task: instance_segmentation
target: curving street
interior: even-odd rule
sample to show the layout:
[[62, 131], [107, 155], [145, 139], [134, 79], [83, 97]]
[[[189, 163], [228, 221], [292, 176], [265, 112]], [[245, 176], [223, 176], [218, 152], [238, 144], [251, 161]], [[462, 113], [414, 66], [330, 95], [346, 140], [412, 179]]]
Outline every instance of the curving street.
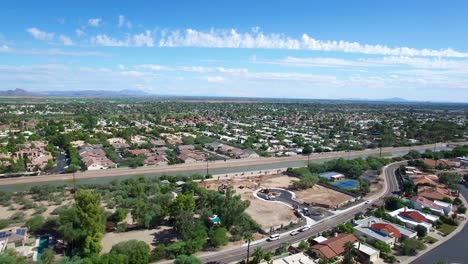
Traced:
[[[261, 247], [266, 250], [272, 250], [278, 247], [283, 243], [295, 243], [306, 239], [313, 235], [327, 230], [336, 226], [341, 223], [348, 221], [354, 218], [355, 214], [361, 212], [365, 212], [367, 208], [371, 206], [371, 204], [362, 203], [342, 211], [340, 214], [337, 214], [322, 220], [313, 225], [309, 231], [301, 232], [295, 236], [283, 235], [279, 240], [271, 242], [261, 242], [256, 244], [252, 244], [250, 248], [252, 253], [256, 248]], [[201, 253], [199, 257], [204, 263], [214, 261], [222, 263], [228, 263], [245, 259], [247, 247], [244, 246], [240, 248], [213, 253], [209, 253], [204, 256]], [[402, 162], [398, 162], [387, 166], [383, 171], [385, 183], [385, 188], [382, 192], [375, 195], [371, 200], [376, 200], [384, 197], [393, 195], [394, 191], [399, 193], [400, 189], [395, 172]]]

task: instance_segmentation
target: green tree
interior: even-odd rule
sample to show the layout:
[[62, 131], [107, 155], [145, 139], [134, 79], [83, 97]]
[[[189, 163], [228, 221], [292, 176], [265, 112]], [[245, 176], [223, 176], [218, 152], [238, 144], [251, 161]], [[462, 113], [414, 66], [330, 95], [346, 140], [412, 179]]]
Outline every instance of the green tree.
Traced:
[[415, 228], [416, 233], [417, 231], [417, 236], [420, 238], [422, 238], [426, 236], [428, 231], [426, 227], [421, 225], [417, 225]]
[[112, 216], [112, 220], [116, 222], [120, 222], [124, 220], [127, 216], [128, 214], [128, 210], [124, 208], [120, 208], [120, 207], [116, 209], [116, 210]]
[[404, 207], [404, 203], [403, 202], [400, 198], [391, 196], [393, 197], [389, 197], [385, 198], [385, 208], [390, 211], [393, 211], [398, 209]]
[[418, 251], [423, 250], [426, 248], [426, 247], [423, 242], [420, 241], [416, 239], [410, 238], [403, 241], [401, 246], [402, 254], [405, 255], [412, 256], [416, 255]]
[[100, 195], [86, 190], [79, 190], [74, 197], [75, 203], [72, 208], [62, 211], [59, 216], [59, 232], [64, 240], [68, 243], [69, 250], [76, 250], [88, 255], [98, 254], [101, 250], [101, 246], [100, 242], [104, 233], [105, 221], [105, 216], [104, 211], [100, 204], [101, 200]]
[[248, 233], [244, 234], [244, 240], [246, 241], [247, 245], [247, 253], [246, 262], [247, 264], [249, 263], [250, 255], [250, 247], [251, 243], [254, 239], [252, 233]]
[[30, 231], [34, 233], [35, 232], [41, 229], [45, 221], [43, 216], [41, 215], [36, 215], [38, 216], [33, 216], [33, 217], [26, 221], [26, 225]]
[[223, 227], [217, 227], [219, 228], [215, 228], [209, 232], [209, 234], [210, 244], [215, 247], [217, 247], [226, 245], [229, 241], [229, 240], [226, 234], [227, 234], [227, 229]]
[[150, 259], [150, 248], [145, 242], [136, 240], [128, 240], [130, 241], [125, 241], [114, 245], [111, 250], [111, 253], [119, 254], [124, 255], [128, 257], [128, 264], [145, 264], [149, 263]]
[[53, 250], [51, 249], [45, 249], [43, 253], [41, 259], [41, 263], [44, 264], [51, 264], [55, 263], [55, 254]]
[[304, 240], [300, 242], [298, 246], [299, 249], [303, 251], [307, 250], [308, 248], [309, 250], [309, 246], [310, 246], [308, 242]]
[[352, 242], [349, 241], [344, 244], [344, 257], [342, 263], [345, 264], [353, 264], [354, 262], [354, 256], [356, 255], [356, 251]]
[[348, 223], [346, 223], [338, 225], [338, 228], [341, 233], [347, 233], [351, 234], [354, 233], [354, 229], [352, 224]]
[[174, 262], [176, 264], [202, 264], [203, 262], [194, 256], [180, 255], [179, 255]]
[[381, 241], [376, 241], [373, 246], [377, 249], [382, 253], [384, 253], [388, 254], [392, 252], [391, 246], [386, 243]]
[[253, 254], [252, 253], [253, 258], [251, 262], [251, 263], [256, 264], [260, 263], [263, 258], [264, 258], [265, 254], [263, 248], [259, 247], [260, 248], [256, 248]]

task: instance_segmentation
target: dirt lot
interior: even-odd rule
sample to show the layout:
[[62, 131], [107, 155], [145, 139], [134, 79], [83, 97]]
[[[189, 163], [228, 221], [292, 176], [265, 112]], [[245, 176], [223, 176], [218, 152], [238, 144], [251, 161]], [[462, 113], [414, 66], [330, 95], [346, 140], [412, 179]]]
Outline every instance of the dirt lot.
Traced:
[[300, 202], [307, 202], [313, 204], [319, 204], [327, 206], [333, 208], [353, 198], [352, 196], [339, 192], [333, 190], [319, 185], [316, 185], [310, 189], [303, 190], [294, 192], [296, 193], [296, 199]]
[[218, 180], [206, 181], [200, 184], [207, 189], [216, 190], [223, 184], [227, 184], [232, 185], [237, 194], [241, 195], [241, 199], [250, 201], [250, 205], [246, 211], [257, 223], [259, 223], [264, 230], [274, 226], [278, 226], [282, 224], [286, 225], [293, 221], [298, 219], [291, 208], [281, 203], [274, 203], [263, 201], [258, 199], [253, 196], [253, 191], [261, 187], [280, 187], [285, 188], [290, 185], [290, 181], [289, 177], [283, 176], [262, 176], [258, 177], [254, 177], [243, 179]]

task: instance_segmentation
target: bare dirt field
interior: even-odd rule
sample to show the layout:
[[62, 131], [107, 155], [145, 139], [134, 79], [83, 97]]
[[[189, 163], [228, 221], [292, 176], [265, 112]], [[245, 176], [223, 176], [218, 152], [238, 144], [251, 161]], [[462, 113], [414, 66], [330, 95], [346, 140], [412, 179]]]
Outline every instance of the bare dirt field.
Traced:
[[171, 227], [159, 227], [161, 228], [146, 230], [140, 230], [130, 231], [122, 233], [113, 232], [105, 234], [102, 241], [102, 248], [101, 253], [107, 253], [111, 251], [112, 246], [116, 244], [124, 241], [133, 240], [138, 240], [143, 241], [150, 246], [151, 249], [154, 249], [154, 244], [156, 241], [158, 235], [166, 230], [171, 230]]
[[287, 225], [292, 221], [298, 220], [292, 209], [284, 204], [278, 203], [274, 203], [261, 200], [253, 196], [253, 191], [262, 187], [280, 187], [285, 188], [290, 185], [290, 179], [286, 176], [261, 176], [259, 177], [254, 177], [242, 179], [214, 180], [206, 181], [199, 184], [208, 189], [217, 190], [220, 185], [229, 185], [233, 187], [236, 193], [240, 195], [242, 199], [250, 201], [250, 205], [246, 211], [255, 221], [261, 225], [262, 229], [268, 229], [271, 227], [282, 225]]
[[315, 186], [309, 189], [298, 191], [295, 192], [297, 201], [302, 202], [307, 202], [311, 204], [318, 204], [327, 206], [333, 208], [354, 198], [352, 196], [330, 189], [319, 185], [315, 185]]

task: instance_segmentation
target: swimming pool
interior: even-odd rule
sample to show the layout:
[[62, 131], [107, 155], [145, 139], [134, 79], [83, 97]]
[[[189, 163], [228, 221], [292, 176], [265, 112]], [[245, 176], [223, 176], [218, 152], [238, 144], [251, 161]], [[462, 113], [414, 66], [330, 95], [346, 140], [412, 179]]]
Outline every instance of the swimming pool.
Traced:
[[341, 189], [347, 190], [354, 189], [358, 188], [359, 186], [359, 181], [350, 179], [339, 180], [341, 181], [332, 182], [331, 184]]
[[37, 259], [38, 261], [41, 260], [42, 255], [44, 250], [49, 248], [49, 237], [47, 236], [41, 236], [39, 240], [39, 244], [37, 248]]

